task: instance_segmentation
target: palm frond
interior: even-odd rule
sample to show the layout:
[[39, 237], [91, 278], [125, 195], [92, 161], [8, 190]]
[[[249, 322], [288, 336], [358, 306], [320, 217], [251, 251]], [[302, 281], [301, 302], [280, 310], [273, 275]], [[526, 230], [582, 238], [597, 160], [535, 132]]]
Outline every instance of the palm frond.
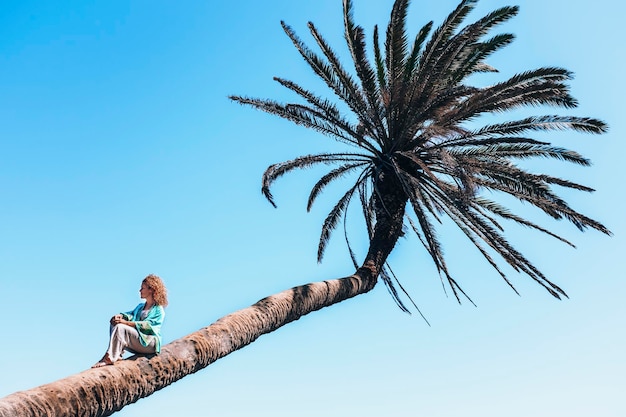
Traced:
[[512, 77], [508, 80], [482, 89], [469, 97], [457, 106], [442, 113], [439, 122], [447, 126], [471, 119], [481, 114], [499, 112], [525, 106], [549, 105], [572, 108], [577, 106], [577, 102], [569, 93], [569, 87], [562, 82], [571, 79], [571, 73], [563, 68], [547, 67], [531, 71], [527, 71]]
[[381, 270], [381, 277], [393, 299], [401, 310], [406, 313], [411, 314], [410, 310], [406, 306], [403, 302], [397, 289], [398, 288], [410, 302], [428, 326], [431, 326], [425, 316], [407, 291], [401, 283], [389, 265], [387, 263]]
[[[312, 104], [323, 119], [335, 125], [344, 132], [343, 139], [352, 143], [357, 146], [367, 147], [370, 151], [377, 152], [376, 146], [370, 142], [369, 137], [360, 132], [358, 126], [354, 126], [342, 116], [338, 108], [331, 102], [322, 98], [303, 88], [294, 82], [280, 78], [275, 77], [274, 80], [289, 89], [295, 92], [307, 101]], [[348, 136], [352, 137], [353, 141], [347, 139]]]
[[483, 187], [504, 192], [529, 203], [543, 211], [550, 216], [558, 220], [564, 218], [576, 226], [579, 230], [584, 231], [588, 226], [610, 236], [611, 232], [600, 223], [572, 209], [561, 199], [551, 193], [547, 187], [543, 186], [535, 188], [526, 186], [519, 181], [515, 182], [511, 178], [507, 178], [503, 176], [498, 177], [492, 173], [490, 177], [495, 180], [491, 181], [479, 179], [476, 180], [477, 184]]
[[376, 72], [372, 67], [367, 58], [365, 50], [364, 32], [361, 27], [354, 24], [352, 13], [351, 0], [344, 0], [344, 15], [345, 37], [349, 51], [350, 51], [357, 75], [361, 82], [361, 87], [369, 105], [369, 113], [366, 119], [361, 119], [361, 124], [371, 120], [376, 130], [369, 133], [378, 138], [382, 147], [388, 141], [386, 131], [384, 127], [381, 114], [383, 105], [380, 99], [380, 90], [376, 81], [377, 77]]
[[413, 229], [423, 243], [425, 243], [425, 247], [430, 255], [438, 271], [446, 269], [445, 262], [441, 246], [433, 226], [429, 221], [427, 216], [422, 207], [422, 198], [418, 191], [420, 188], [411, 183], [415, 180], [413, 176], [408, 175], [395, 164], [394, 168], [401, 182], [402, 187], [405, 193], [409, 196], [409, 200], [420, 226], [421, 234], [414, 227]]
[[406, 306], [402, 300], [397, 290], [393, 280], [389, 273], [387, 271], [385, 266], [381, 270], [380, 277], [385, 285], [388, 291], [395, 303], [401, 311], [405, 313], [410, 314], [410, 310]]
[[463, 55], [454, 60], [450, 66], [450, 84], [454, 85], [461, 82], [471, 75], [480, 72], [497, 72], [496, 69], [484, 63], [484, 60], [491, 54], [509, 44], [515, 39], [514, 35], [510, 34], [500, 34], [484, 42], [475, 43], [471, 49], [463, 52]]
[[342, 165], [334, 169], [327, 174], [321, 177], [311, 190], [308, 201], [307, 206], [307, 211], [310, 211], [317, 197], [323, 190], [328, 184], [337, 179], [342, 177], [351, 171], [369, 164], [365, 162], [361, 162], [359, 163], [354, 163]]
[[262, 178], [262, 192], [271, 204], [276, 207], [270, 188], [273, 182], [287, 173], [296, 169], [305, 169], [317, 164], [324, 164], [353, 162], [356, 159], [363, 157], [356, 154], [318, 154], [316, 155], [308, 155], [296, 158], [292, 160], [271, 165], [265, 171]]
[[[331, 89], [337, 96], [350, 107], [352, 111], [359, 115], [363, 115], [367, 113], [367, 109], [363, 98], [359, 88], [349, 74], [344, 71], [334, 53], [330, 48], [325, 51], [327, 58], [331, 57], [331, 65], [327, 63], [316, 54], [311, 51], [299, 38], [291, 28], [283, 22], [280, 22], [285, 32], [301, 55], [313, 70]], [[326, 42], [321, 39], [325, 46]]]
[[405, 30], [408, 5], [408, 0], [396, 0], [392, 8], [390, 19], [387, 29], [386, 36], [385, 50], [386, 56], [385, 61], [389, 86], [392, 93], [396, 90], [396, 82], [402, 79], [401, 75], [404, 69], [408, 46], [408, 38]]
[[462, 0], [452, 13], [451, 12], [441, 25], [436, 29], [425, 47], [425, 52], [420, 61], [420, 68], [424, 69], [429, 61], [435, 59], [437, 55], [445, 46], [449, 39], [468, 14], [473, 10], [478, 0]]
[[333, 123], [333, 119], [325, 114], [315, 109], [299, 104], [283, 104], [270, 100], [265, 100], [235, 96], [231, 96], [230, 99], [244, 105], [248, 105], [268, 113], [273, 114], [299, 125], [312, 129], [341, 141], [355, 145], [359, 142], [354, 138], [349, 130], [345, 130], [343, 126]]
[[594, 192], [594, 189], [586, 186], [563, 179], [543, 174], [539, 174], [541, 175], [536, 175], [537, 179], [544, 182], [548, 184], [555, 184], [563, 187], [577, 190], [587, 192]]
[[[513, 248], [503, 236], [496, 230], [491, 227], [478, 215], [470, 210], [468, 210], [466, 206], [455, 204], [455, 198], [439, 193], [442, 198], [449, 199], [449, 204], [445, 205], [445, 208], [452, 219], [463, 230], [468, 229], [475, 237], [471, 238], [472, 242], [482, 241], [489, 245], [506, 262], [517, 271], [522, 271], [546, 289], [555, 297], [560, 299], [560, 295], [568, 296], [560, 288], [550, 281], [529, 261], [519, 252]], [[505, 281], [514, 289], [514, 288], [508, 279], [504, 277]]]
[[503, 206], [493, 201], [483, 198], [476, 198], [474, 201], [475, 204], [474, 209], [483, 208], [505, 219], [514, 221], [516, 223], [537, 230], [550, 236], [574, 248], [576, 247], [573, 243], [566, 239], [528, 220], [516, 215]]
[[430, 21], [420, 29], [415, 39], [412, 47], [411, 52], [406, 62], [404, 70], [404, 79], [406, 83], [413, 78], [414, 78], [419, 67], [417, 66], [419, 58], [422, 52], [422, 47], [427, 37], [431, 30], [433, 25], [433, 21]]
[[321, 262], [328, 242], [333, 231], [336, 227], [339, 220], [348, 206], [354, 193], [358, 188], [359, 182], [350, 188], [332, 209], [325, 220], [323, 225], [318, 247], [318, 262]]
[[590, 166], [589, 159], [582, 157], [579, 153], [564, 148], [551, 146], [543, 143], [530, 143], [531, 140], [526, 138], [507, 138], [506, 142], [502, 140], [483, 140], [478, 142], [462, 145], [449, 145], [444, 147], [453, 155], [476, 157], [486, 159], [492, 156], [500, 158], [518, 159], [544, 157], [557, 159], [574, 163], [584, 166]]
[[388, 86], [386, 78], [385, 63], [381, 53], [379, 41], [378, 26], [376, 25], [373, 32], [373, 38], [374, 58], [376, 66], [376, 72], [377, 78], [379, 85], [379, 89], [381, 93], [381, 98], [385, 103], [385, 99], [388, 90]]
[[608, 128], [606, 124], [602, 121], [594, 118], [569, 116], [546, 115], [529, 117], [519, 120], [502, 123], [487, 125], [476, 131], [471, 132], [465, 137], [458, 138], [461, 140], [470, 137], [478, 139], [485, 137], [502, 136], [514, 134], [519, 134], [528, 131], [572, 130], [585, 133], [593, 133], [597, 134], [606, 133]]
[[[481, 57], [508, 44], [513, 39], [513, 35], [506, 34], [500, 35], [493, 39], [486, 45], [482, 45], [480, 58], [476, 56], [477, 41], [494, 26], [514, 17], [518, 11], [518, 7], [504, 7], [489, 14], [476, 22], [465, 27], [439, 47], [437, 53], [432, 55], [426, 72], [427, 76], [422, 82], [426, 87], [424, 95], [430, 97], [432, 91], [445, 88], [471, 74], [467, 67], [458, 64], [467, 62], [468, 58], [475, 58], [474, 64], [480, 63]], [[448, 79], [434, 74], [451, 74]], [[434, 76], [441, 78], [435, 83], [430, 81]], [[465, 71], [460, 71], [461, 67]]]
[[424, 90], [428, 88], [432, 88], [432, 84], [426, 81], [433, 75], [432, 72], [441, 54], [447, 47], [450, 39], [456, 30], [465, 18], [474, 8], [478, 0], [462, 0], [456, 8], [433, 33], [430, 39], [426, 44], [418, 64], [420, 70], [418, 76], [414, 82], [413, 92], [410, 95], [413, 100], [422, 101], [426, 95]]

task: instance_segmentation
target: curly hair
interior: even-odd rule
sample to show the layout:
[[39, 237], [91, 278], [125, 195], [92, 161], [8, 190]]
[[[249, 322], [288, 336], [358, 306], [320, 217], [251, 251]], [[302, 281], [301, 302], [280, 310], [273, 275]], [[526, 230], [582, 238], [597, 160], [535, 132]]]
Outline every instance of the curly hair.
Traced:
[[155, 304], [159, 305], [164, 307], [168, 305], [167, 294], [167, 290], [163, 282], [159, 276], [151, 274], [144, 278], [143, 282], [147, 285], [149, 289], [153, 291], [153, 296]]

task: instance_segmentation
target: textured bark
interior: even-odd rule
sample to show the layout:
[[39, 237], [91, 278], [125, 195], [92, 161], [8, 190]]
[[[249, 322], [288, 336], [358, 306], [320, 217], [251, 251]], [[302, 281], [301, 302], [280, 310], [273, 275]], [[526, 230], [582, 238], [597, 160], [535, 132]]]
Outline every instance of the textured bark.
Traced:
[[[399, 238], [403, 235], [404, 214], [408, 198], [402, 191], [402, 187], [395, 176], [388, 172], [381, 170], [376, 181], [376, 188], [374, 209], [376, 213], [376, 221], [372, 235], [370, 239], [370, 244], [366, 258], [366, 262], [381, 266], [386, 262], [387, 258], [392, 251]], [[382, 201], [380, 196], [385, 196]]]
[[206, 367], [215, 361], [251, 343], [262, 335], [270, 332], [309, 313], [369, 291], [375, 286], [378, 273], [376, 266], [370, 261], [353, 275], [345, 278], [314, 283], [296, 287], [268, 297], [249, 307], [226, 316], [209, 326], [164, 346], [160, 354], [149, 357], [134, 357], [111, 366], [87, 370], [64, 379], [28, 390], [15, 393], [0, 399], [0, 417], [16, 417], [45, 416], [50, 417], [107, 416], [140, 399], [148, 396], [182, 378]]

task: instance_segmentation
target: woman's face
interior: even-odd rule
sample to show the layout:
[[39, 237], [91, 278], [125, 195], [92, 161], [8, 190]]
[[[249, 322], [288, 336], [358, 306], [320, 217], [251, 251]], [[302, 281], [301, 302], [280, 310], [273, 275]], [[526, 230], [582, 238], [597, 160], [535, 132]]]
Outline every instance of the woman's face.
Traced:
[[144, 282], [142, 282], [140, 290], [140, 297], [144, 299], [147, 299], [148, 297], [152, 298], [153, 294], [153, 290], [148, 287], [148, 285]]

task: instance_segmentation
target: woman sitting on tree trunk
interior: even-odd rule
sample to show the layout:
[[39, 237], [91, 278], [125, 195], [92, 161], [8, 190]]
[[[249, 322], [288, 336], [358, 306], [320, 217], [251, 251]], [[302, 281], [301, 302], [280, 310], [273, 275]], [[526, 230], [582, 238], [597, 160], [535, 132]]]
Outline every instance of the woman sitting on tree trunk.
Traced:
[[141, 282], [140, 295], [145, 301], [129, 312], [117, 314], [110, 319], [110, 339], [107, 351], [100, 361], [91, 367], [95, 368], [110, 365], [121, 359], [125, 351], [137, 354], [159, 354], [161, 345], [161, 337], [160, 330], [165, 314], [164, 308], [167, 304], [167, 291], [163, 282], [158, 276], [150, 274]]

